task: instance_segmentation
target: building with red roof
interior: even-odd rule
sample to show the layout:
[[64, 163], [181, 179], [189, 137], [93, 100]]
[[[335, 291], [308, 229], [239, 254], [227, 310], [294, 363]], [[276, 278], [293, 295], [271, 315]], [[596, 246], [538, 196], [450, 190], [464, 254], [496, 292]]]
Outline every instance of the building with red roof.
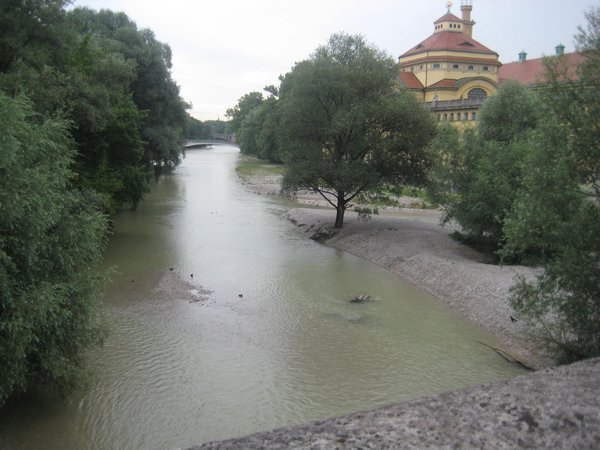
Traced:
[[[543, 85], [547, 83], [545, 72], [544, 58], [540, 58], [527, 60], [527, 55], [524, 51], [519, 54], [519, 60], [511, 63], [503, 64], [499, 71], [499, 85], [509, 81], [515, 81], [531, 87], [535, 87]], [[555, 56], [560, 57], [561, 63], [565, 69], [564, 75], [570, 79], [578, 79], [577, 69], [582, 63], [584, 59], [583, 54], [578, 52], [564, 54], [564, 46], [559, 44], [555, 49]]]
[[473, 28], [475, 23], [471, 18], [472, 0], [463, 0], [461, 6], [462, 18], [455, 16], [449, 9], [447, 13], [434, 22], [434, 33], [399, 57], [399, 81], [402, 86], [413, 91], [440, 119], [465, 122], [476, 120], [478, 110], [486, 98], [497, 91], [499, 69], [501, 65], [498, 54], [473, 38]]
[[[519, 54], [519, 60], [503, 65], [499, 60], [499, 54], [473, 39], [472, 0], [461, 0], [461, 18], [454, 15], [450, 10], [452, 3], [448, 2], [449, 9], [444, 15], [434, 22], [434, 31], [432, 35], [407, 51], [399, 57], [399, 81], [401, 86], [412, 91], [439, 119], [465, 124], [471, 124], [478, 119], [478, 110], [489, 96], [495, 95], [500, 84], [510, 81], [515, 81], [534, 88], [546, 84], [544, 58], [527, 60], [527, 55], [524, 51]], [[556, 52], [565, 68], [565, 75], [572, 79], [577, 77], [576, 70], [583, 60], [583, 55], [579, 53], [564, 54], [564, 46], [558, 45]]]

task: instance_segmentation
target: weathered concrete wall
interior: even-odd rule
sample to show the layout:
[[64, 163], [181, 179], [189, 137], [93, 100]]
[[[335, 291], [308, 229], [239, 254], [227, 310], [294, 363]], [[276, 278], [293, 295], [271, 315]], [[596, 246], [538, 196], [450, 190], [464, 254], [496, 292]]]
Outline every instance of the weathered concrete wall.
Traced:
[[238, 449], [259, 448], [270, 449], [281, 448], [342, 449], [365, 448], [473, 448], [500, 449], [529, 448], [600, 449], [600, 357], [570, 365], [518, 377], [501, 383], [491, 384], [394, 405], [368, 412], [362, 412], [309, 424], [260, 433], [241, 438], [204, 444], [193, 449], [234, 448]]

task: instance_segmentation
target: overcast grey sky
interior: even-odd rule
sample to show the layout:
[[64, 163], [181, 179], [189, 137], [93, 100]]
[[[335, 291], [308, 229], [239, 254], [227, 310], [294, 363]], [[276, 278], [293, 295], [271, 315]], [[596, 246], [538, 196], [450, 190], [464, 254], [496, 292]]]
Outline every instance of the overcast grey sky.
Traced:
[[[141, 28], [149, 28], [155, 32], [157, 39], [170, 45], [173, 52], [172, 76], [181, 88], [181, 96], [192, 105], [191, 114], [201, 120], [224, 118], [226, 109], [234, 106], [243, 94], [253, 91], [261, 91], [264, 86], [278, 83], [278, 76], [288, 72], [296, 62], [305, 59], [332, 34], [340, 31], [364, 35], [368, 41], [396, 58], [433, 33], [433, 22], [447, 12], [446, 1], [440, 0], [171, 0], [74, 0], [74, 5], [125, 12]], [[526, 50], [530, 59], [552, 54], [556, 45], [561, 42], [569, 53], [574, 50], [573, 38], [579, 24], [585, 24], [584, 11], [597, 3], [592, 0], [473, 0], [474, 39], [498, 53], [502, 62], [515, 61], [520, 50]], [[460, 17], [460, 0], [454, 0], [451, 12]]]

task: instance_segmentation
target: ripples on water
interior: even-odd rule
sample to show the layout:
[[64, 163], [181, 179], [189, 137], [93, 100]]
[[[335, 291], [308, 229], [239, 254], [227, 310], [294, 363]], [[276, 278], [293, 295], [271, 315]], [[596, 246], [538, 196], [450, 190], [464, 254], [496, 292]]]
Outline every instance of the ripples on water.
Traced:
[[[493, 341], [421, 291], [403, 284], [389, 273], [360, 259], [311, 242], [279, 217], [284, 207], [271, 199], [250, 194], [236, 181], [234, 169], [238, 156], [234, 148], [226, 147], [210, 151], [191, 151], [174, 175], [163, 178], [137, 212], [124, 212], [118, 217], [116, 234], [107, 253], [107, 266], [117, 266], [118, 273], [105, 298], [114, 330], [105, 347], [89, 355], [89, 364], [95, 373], [89, 390], [61, 404], [44, 404], [34, 401], [7, 408], [0, 417], [0, 446], [8, 448], [174, 448], [337, 415], [477, 383], [509, 377], [518, 372], [476, 341]], [[348, 303], [349, 298], [360, 293], [369, 293], [375, 301], [359, 304]], [[211, 290], [206, 301], [194, 303], [192, 289]]]

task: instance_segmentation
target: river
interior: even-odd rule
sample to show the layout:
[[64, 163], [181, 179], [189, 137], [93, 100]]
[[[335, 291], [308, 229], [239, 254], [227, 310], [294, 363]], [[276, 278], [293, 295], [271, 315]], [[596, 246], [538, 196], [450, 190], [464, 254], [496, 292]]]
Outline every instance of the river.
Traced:
[[[86, 361], [92, 374], [86, 388], [61, 402], [51, 398], [21, 398], [8, 404], [0, 413], [0, 448], [113, 449], [172, 449], [347, 413], [470, 385], [511, 377], [520, 372], [477, 341], [494, 345], [495, 341], [422, 291], [406, 284], [380, 267], [311, 241], [281, 217], [287, 205], [279, 200], [247, 192], [236, 177], [235, 167], [240, 158], [237, 147], [223, 146], [212, 149], [188, 151], [182, 165], [161, 180], [136, 211], [121, 211], [106, 256], [105, 266], [114, 268], [113, 280], [104, 298], [113, 330], [103, 349], [91, 351]], [[372, 301], [361, 304], [349, 303], [350, 297], [363, 293], [371, 294]]]

